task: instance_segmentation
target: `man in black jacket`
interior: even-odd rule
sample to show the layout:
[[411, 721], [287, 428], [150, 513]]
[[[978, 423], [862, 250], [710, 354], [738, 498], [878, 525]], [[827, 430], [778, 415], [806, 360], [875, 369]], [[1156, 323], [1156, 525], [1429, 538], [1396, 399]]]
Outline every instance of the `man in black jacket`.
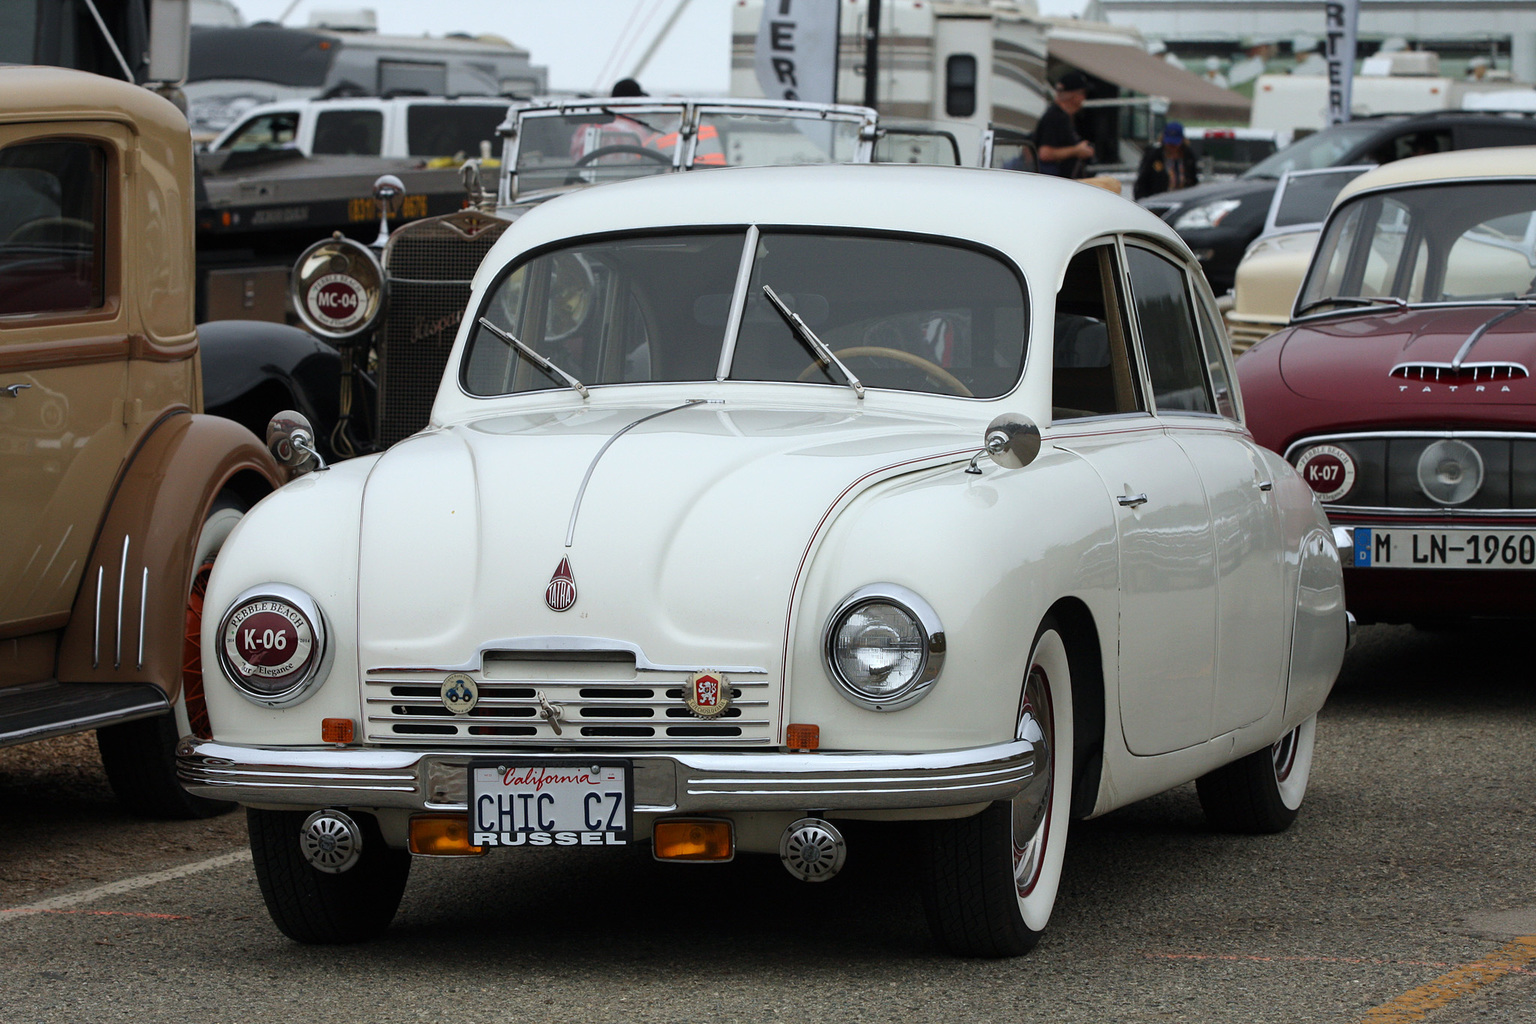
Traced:
[[1036, 128], [1035, 137], [1041, 172], [1071, 178], [1081, 177], [1084, 164], [1094, 157], [1094, 147], [1078, 134], [1073, 117], [1082, 107], [1087, 97], [1088, 81], [1081, 72], [1069, 71], [1057, 82], [1054, 102], [1046, 109]]
[[1134, 199], [1189, 187], [1198, 183], [1195, 156], [1186, 144], [1182, 123], [1170, 120], [1165, 126], [1160, 146], [1148, 148], [1143, 155], [1133, 192]]

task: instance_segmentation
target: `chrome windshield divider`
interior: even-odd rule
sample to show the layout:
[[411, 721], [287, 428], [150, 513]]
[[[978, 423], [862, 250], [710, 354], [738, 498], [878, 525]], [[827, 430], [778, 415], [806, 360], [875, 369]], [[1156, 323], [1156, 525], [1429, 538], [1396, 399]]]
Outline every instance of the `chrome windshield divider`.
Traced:
[[573, 545], [574, 533], [585, 491], [598, 464], [609, 449], [621, 436], [638, 426], [652, 419], [677, 411], [706, 403], [705, 399], [690, 399], [679, 405], [663, 409], [639, 418], [625, 426], [608, 438], [591, 460], [583, 477], [574, 500], [565, 541], [565, 547], [569, 548]]
[[748, 289], [760, 232], [756, 225], [750, 225], [747, 230], [725, 330], [725, 336], [716, 377], [717, 383], [728, 379], [736, 347], [747, 298]]

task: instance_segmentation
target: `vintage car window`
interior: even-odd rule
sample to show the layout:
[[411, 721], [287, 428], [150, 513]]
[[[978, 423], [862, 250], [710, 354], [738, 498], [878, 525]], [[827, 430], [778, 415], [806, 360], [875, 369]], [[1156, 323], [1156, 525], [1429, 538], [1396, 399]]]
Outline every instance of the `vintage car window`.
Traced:
[[1058, 420], [1145, 411], [1139, 381], [1125, 331], [1113, 245], [1098, 245], [1078, 253], [1069, 263], [1056, 302], [1053, 353], [1053, 418]]
[[374, 156], [382, 153], [383, 111], [357, 109], [320, 112], [316, 120], [312, 152], [316, 155], [351, 155]]
[[1407, 188], [1385, 195], [1364, 195], [1336, 214], [1327, 227], [1297, 304], [1305, 312], [1372, 308], [1371, 299], [1384, 298], [1411, 302], [1504, 302], [1528, 296], [1536, 285], [1536, 182], [1476, 181]]
[[[717, 375], [729, 308], [745, 238], [745, 230], [702, 234], [628, 236], [586, 241], [536, 255], [496, 283], [476, 316], [490, 320], [586, 385], [648, 382], [713, 380]], [[566, 388], [567, 382], [540, 370], [502, 339], [477, 324], [472, 330], [462, 366], [462, 384], [469, 395], [486, 396]]]
[[1214, 413], [1215, 407], [1208, 385], [1191, 301], [1183, 269], [1171, 261], [1146, 249], [1128, 246], [1126, 250], [1127, 268], [1154, 401], [1159, 412], [1183, 412]]
[[520, 119], [516, 163], [519, 194], [534, 189], [580, 184], [595, 184], [668, 172], [671, 168], [681, 125], [681, 111], [677, 108], [637, 109], [627, 108], [622, 112], [601, 109], [527, 114]]
[[6, 315], [97, 308], [104, 304], [105, 264], [106, 156], [99, 146], [76, 140], [49, 140], [16, 144], [0, 150], [0, 315]]
[[499, 156], [499, 126], [506, 118], [506, 109], [501, 106], [478, 104], [449, 104], [413, 103], [407, 108], [406, 123], [408, 154], [414, 156], [455, 156], [476, 157], [481, 154], [483, 142], [491, 145], [493, 153]]
[[1297, 141], [1256, 164], [1243, 174], [1243, 178], [1278, 178], [1288, 171], [1314, 169], [1339, 165], [1350, 151], [1380, 130], [1379, 125], [1366, 121], [1356, 121], [1332, 126]]
[[1023, 282], [1011, 268], [989, 253], [945, 243], [895, 236], [843, 235], [765, 230], [759, 238], [730, 377], [737, 380], [798, 381], [847, 386], [838, 369], [821, 365], [762, 292], [767, 284], [868, 387], [982, 398], [1005, 395], [1019, 379], [1024, 360], [1028, 310]]
[[854, 119], [834, 120], [817, 117], [796, 117], [772, 113], [747, 113], [704, 109], [699, 112], [699, 127], [692, 166], [761, 166], [850, 162], [855, 159], [859, 145], [860, 123]]
[[1216, 402], [1216, 409], [1220, 415], [1237, 422], [1241, 421], [1231, 384], [1227, 358], [1231, 351], [1229, 339], [1209, 303], [1197, 300], [1195, 307], [1200, 329], [1200, 338], [1208, 376]]
[[245, 123], [220, 149], [235, 152], [274, 149], [295, 144], [298, 129], [299, 115], [296, 111], [287, 111], [258, 116]]

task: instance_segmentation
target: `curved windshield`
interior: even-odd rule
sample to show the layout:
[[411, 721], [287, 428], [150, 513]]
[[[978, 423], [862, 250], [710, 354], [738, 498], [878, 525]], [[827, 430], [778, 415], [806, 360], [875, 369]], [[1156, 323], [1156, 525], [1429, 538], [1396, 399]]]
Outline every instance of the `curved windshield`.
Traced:
[[1297, 313], [1391, 304], [1449, 302], [1502, 302], [1531, 297], [1536, 285], [1536, 182], [1500, 182], [1482, 181], [1428, 185], [1360, 196], [1336, 211], [1321, 240], [1297, 303]]
[[1306, 137], [1264, 159], [1242, 174], [1242, 178], [1278, 178], [1288, 171], [1316, 169], [1335, 166], [1342, 162], [1345, 156], [1369, 136], [1381, 130], [1379, 125], [1367, 123], [1345, 123], [1322, 130]]
[[[468, 394], [485, 396], [624, 383], [691, 382], [721, 379], [807, 383], [847, 388], [855, 378], [862, 387], [984, 398], [1005, 394], [1018, 381], [1024, 363], [1027, 306], [1023, 281], [991, 254], [960, 246], [896, 236], [777, 231], [749, 232], [744, 230], [584, 240], [537, 256], [516, 267], [487, 293], [462, 361], [461, 381]], [[739, 272], [745, 259], [753, 261], [748, 275]]]

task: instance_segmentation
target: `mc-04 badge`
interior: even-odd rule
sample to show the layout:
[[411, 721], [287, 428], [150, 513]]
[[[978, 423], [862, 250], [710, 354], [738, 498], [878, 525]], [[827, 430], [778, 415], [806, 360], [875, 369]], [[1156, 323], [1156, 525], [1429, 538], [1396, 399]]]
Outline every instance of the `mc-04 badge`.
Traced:
[[564, 612], [573, 606], [577, 597], [577, 589], [570, 568], [569, 559], [563, 557], [556, 569], [546, 589], [545, 600], [548, 607], [557, 612]]
[[732, 705], [731, 689], [721, 673], [703, 671], [692, 674], [684, 689], [684, 701], [690, 712], [696, 716], [708, 719], [718, 718]]

